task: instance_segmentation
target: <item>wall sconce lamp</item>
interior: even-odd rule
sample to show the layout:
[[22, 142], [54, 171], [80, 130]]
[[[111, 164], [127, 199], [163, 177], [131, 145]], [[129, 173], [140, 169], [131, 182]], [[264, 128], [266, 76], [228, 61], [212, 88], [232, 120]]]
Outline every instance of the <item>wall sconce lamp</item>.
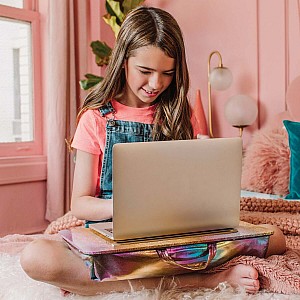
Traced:
[[225, 105], [225, 109], [224, 111], [225, 117], [229, 124], [230, 124], [234, 127], [239, 128], [239, 134], [241, 138], [244, 128], [252, 124], [257, 118], [258, 112], [257, 106], [253, 98], [249, 96], [240, 94], [230, 97]]
[[[229, 124], [239, 129], [239, 134], [241, 138], [244, 128], [250, 125], [254, 122], [257, 117], [258, 111], [257, 106], [254, 100], [250, 97], [246, 95], [239, 94], [232, 97], [227, 100], [225, 107], [225, 117]], [[211, 92], [211, 88], [218, 90], [225, 90], [231, 85], [233, 77], [231, 71], [227, 68], [223, 66], [221, 53], [217, 51], [214, 51], [210, 53], [208, 61], [208, 107], [209, 133], [210, 137], [214, 137], [213, 131], [212, 120], [213, 109], [212, 105]], [[217, 67], [211, 70], [211, 60], [213, 55], [217, 55], [219, 59], [219, 63]]]
[[[214, 51], [210, 53], [208, 61], [208, 113], [209, 133], [210, 137], [214, 137], [213, 133], [212, 116], [213, 106], [212, 108], [211, 92], [211, 88], [215, 89], [216, 90], [225, 90], [231, 85], [232, 81], [232, 75], [231, 71], [227, 68], [223, 66], [222, 59], [222, 57], [219, 51]], [[217, 67], [212, 70], [211, 69], [211, 61], [212, 57], [216, 54], [219, 58], [219, 62], [218, 67]]]

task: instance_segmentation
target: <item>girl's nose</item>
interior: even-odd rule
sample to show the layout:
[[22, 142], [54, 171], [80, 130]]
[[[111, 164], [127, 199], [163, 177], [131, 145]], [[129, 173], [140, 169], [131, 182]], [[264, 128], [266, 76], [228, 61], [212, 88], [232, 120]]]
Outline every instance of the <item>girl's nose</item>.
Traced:
[[161, 77], [161, 76], [154, 74], [150, 77], [149, 82], [149, 87], [154, 90], [160, 90], [162, 88], [163, 84]]

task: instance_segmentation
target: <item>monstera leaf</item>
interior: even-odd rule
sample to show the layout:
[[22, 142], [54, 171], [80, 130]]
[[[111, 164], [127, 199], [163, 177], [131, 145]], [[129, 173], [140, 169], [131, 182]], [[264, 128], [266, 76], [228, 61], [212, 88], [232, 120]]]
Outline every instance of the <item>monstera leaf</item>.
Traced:
[[[122, 23], [125, 17], [130, 10], [142, 4], [145, 0], [106, 0], [106, 9], [107, 13], [103, 17], [104, 21], [110, 26], [114, 33], [115, 37], [117, 37]], [[95, 56], [95, 60], [98, 66], [102, 67], [108, 64], [111, 56], [112, 48], [104, 42], [98, 41], [93, 41], [90, 45]], [[85, 77], [86, 79], [80, 81], [80, 85], [82, 89], [87, 90], [99, 83], [103, 78], [92, 74], [86, 74]]]

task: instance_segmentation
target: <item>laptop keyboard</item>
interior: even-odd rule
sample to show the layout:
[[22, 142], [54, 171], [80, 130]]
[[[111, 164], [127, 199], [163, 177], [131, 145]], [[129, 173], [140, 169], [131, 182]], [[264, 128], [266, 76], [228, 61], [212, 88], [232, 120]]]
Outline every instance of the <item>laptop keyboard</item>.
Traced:
[[113, 233], [113, 228], [106, 228], [105, 230], [111, 233]]

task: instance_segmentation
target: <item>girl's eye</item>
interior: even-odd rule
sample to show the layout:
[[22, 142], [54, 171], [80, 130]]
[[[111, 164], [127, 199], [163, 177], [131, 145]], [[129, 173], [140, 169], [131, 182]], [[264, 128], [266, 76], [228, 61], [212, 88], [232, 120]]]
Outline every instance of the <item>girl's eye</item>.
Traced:
[[149, 71], [144, 71], [140, 70], [141, 73], [146, 75], [152, 73]]
[[169, 76], [170, 76], [170, 77], [174, 75], [174, 72], [170, 73], [164, 73], [164, 75]]

